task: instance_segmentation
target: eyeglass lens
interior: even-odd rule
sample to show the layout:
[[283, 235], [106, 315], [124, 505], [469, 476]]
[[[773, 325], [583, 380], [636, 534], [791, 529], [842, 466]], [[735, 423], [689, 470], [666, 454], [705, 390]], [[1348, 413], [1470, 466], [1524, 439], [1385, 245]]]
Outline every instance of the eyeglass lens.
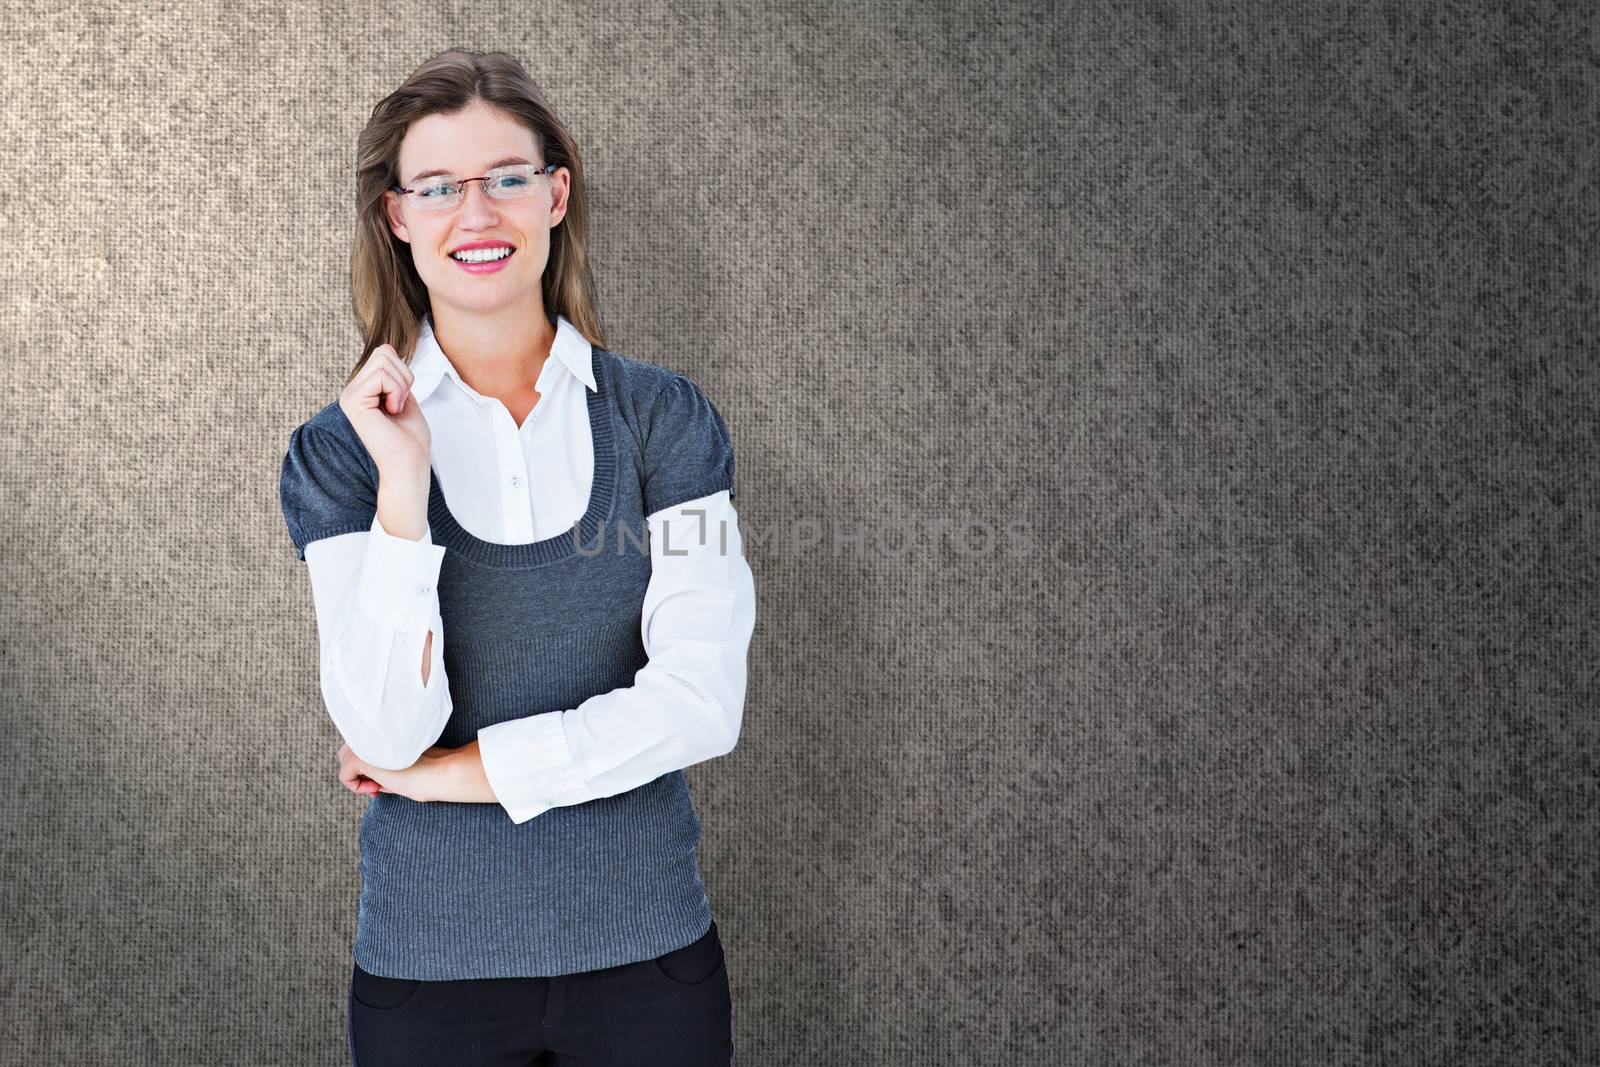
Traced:
[[[534, 179], [542, 173], [539, 168], [527, 165], [490, 172], [481, 183], [488, 197], [503, 200], [515, 199], [529, 195], [537, 187]], [[460, 202], [464, 194], [462, 186], [451, 176], [438, 176], [421, 181], [414, 186], [414, 200], [424, 209], [439, 209], [451, 207]]]

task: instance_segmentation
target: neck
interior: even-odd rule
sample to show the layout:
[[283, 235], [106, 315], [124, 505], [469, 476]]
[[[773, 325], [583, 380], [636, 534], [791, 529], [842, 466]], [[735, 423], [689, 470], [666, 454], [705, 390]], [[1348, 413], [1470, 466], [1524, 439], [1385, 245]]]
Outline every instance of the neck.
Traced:
[[532, 301], [491, 312], [436, 305], [430, 312], [435, 338], [462, 379], [479, 394], [499, 398], [510, 407], [529, 394], [550, 354], [556, 330], [543, 308], [541, 296], [536, 292]]

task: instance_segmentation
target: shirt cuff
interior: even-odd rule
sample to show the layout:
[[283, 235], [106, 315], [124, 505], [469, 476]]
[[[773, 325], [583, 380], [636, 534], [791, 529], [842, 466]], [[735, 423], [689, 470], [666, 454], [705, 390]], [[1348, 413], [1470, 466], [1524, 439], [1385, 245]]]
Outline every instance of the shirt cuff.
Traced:
[[580, 803], [594, 798], [591, 788], [570, 756], [560, 711], [504, 721], [478, 730], [479, 754], [492, 791], [514, 823], [523, 823], [554, 806]]
[[357, 603], [364, 614], [396, 629], [413, 630], [427, 628], [437, 605], [437, 581], [446, 548], [431, 542], [431, 527], [417, 540], [397, 537], [386, 532], [375, 515], [372, 523], [357, 588]]

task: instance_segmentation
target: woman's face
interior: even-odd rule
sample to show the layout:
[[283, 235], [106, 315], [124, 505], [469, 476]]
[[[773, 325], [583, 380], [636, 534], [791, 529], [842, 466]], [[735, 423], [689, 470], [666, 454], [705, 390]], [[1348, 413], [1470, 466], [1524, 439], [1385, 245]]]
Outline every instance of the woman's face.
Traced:
[[[462, 200], [450, 210], [430, 212], [416, 205], [414, 196], [386, 192], [386, 210], [393, 233], [410, 246], [415, 267], [436, 305], [442, 301], [475, 312], [488, 312], [537, 296], [549, 253], [549, 231], [564, 217], [571, 173], [564, 166], [548, 176], [535, 178], [533, 194], [513, 200], [490, 199], [479, 182], [468, 182]], [[531, 131], [511, 116], [479, 101], [458, 113], [429, 115], [412, 123], [401, 143], [398, 160], [399, 184], [410, 188], [419, 174], [438, 169], [458, 178], [479, 176], [506, 160], [545, 164]], [[485, 241], [505, 242], [515, 250], [499, 269], [487, 273], [468, 270], [449, 254], [463, 245]]]

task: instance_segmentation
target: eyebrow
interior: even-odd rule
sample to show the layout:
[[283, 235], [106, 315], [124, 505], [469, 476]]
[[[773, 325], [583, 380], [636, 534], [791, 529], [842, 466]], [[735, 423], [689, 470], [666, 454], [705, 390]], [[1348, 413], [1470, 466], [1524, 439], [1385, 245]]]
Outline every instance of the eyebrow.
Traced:
[[[530, 164], [531, 160], [518, 156], [509, 156], [497, 160], [486, 167], [485, 171], [504, 166], [519, 164]], [[444, 169], [431, 169], [416, 174], [404, 184], [409, 186], [422, 179], [435, 176], [450, 175], [451, 171]]]

